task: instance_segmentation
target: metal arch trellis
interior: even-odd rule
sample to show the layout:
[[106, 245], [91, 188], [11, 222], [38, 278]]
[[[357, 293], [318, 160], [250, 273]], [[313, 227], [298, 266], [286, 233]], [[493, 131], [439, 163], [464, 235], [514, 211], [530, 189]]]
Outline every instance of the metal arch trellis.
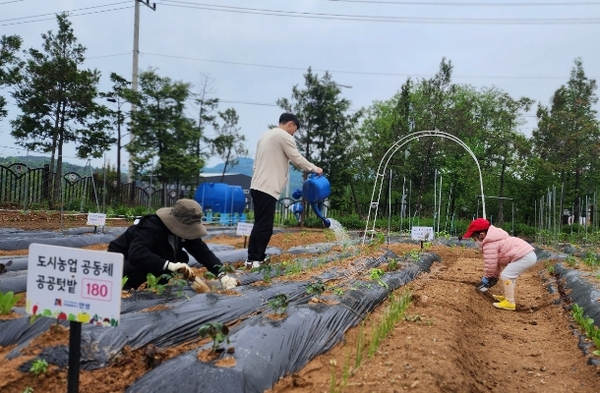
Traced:
[[[479, 175], [482, 200], [482, 212], [483, 218], [486, 218], [486, 214], [485, 201], [481, 169], [476, 157], [472, 151], [462, 140], [451, 134], [443, 131], [433, 130], [424, 130], [411, 133], [403, 137], [392, 145], [385, 153], [380, 162], [377, 172], [374, 185], [362, 243], [365, 244], [367, 233], [371, 233], [371, 240], [375, 232], [376, 219], [383, 185], [383, 181], [389, 162], [395, 153], [406, 144], [416, 139], [424, 137], [438, 137], [450, 140], [455, 142], [461, 146], [469, 153], [476, 163]], [[369, 231], [369, 222], [374, 211], [372, 229]], [[377, 190], [377, 199], [375, 202], [375, 196]]]

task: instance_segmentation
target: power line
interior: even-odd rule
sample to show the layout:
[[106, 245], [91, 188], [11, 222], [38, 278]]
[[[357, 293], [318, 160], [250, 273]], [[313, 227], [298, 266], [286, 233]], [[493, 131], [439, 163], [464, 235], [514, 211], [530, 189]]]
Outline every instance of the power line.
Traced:
[[[224, 12], [313, 19], [338, 20], [367, 22], [416, 24], [466, 24], [499, 25], [503, 24], [516, 25], [599, 24], [600, 18], [543, 18], [533, 19], [499, 18], [495, 19], [469, 18], [442, 18], [420, 17], [402, 17], [367, 15], [336, 14], [288, 11], [217, 5], [171, 0], [163, 0], [163, 5], [174, 7]], [[338, 2], [421, 6], [425, 5], [434, 6], [565, 6], [598, 6], [600, 3], [587, 2], [559, 3], [485, 3], [463, 2], [446, 3], [434, 2], [420, 2], [349, 0], [324, 0], [322, 1]], [[98, 10], [91, 12], [80, 12], [87, 10], [129, 4], [129, 0], [105, 5], [87, 7], [73, 10], [0, 20], [0, 26], [8, 26], [54, 20], [56, 13], [64, 12], [75, 13], [69, 16], [75, 17], [115, 11], [132, 8], [132, 5], [104, 10]], [[23, 1], [21, 0], [11, 0], [0, 5]]]
[[106, 55], [90, 57], [86, 57], [86, 60], [102, 58], [113, 57], [128, 55], [132, 54], [129, 52], [126, 53], [114, 54], [110, 55]]
[[[7, 26], [25, 24], [51, 20], [55, 19], [57, 14], [64, 12], [69, 12], [69, 17], [73, 17], [96, 14], [115, 11], [132, 8], [132, 5], [104, 10], [98, 10], [91, 12], [80, 12], [83, 11], [106, 7], [115, 6], [122, 4], [129, 4], [128, 0], [123, 2], [113, 3], [105, 5], [82, 8], [68, 11], [57, 11], [57, 12], [28, 16], [0, 20], [0, 26]], [[78, 13], [76, 14], [70, 14], [72, 13]]]
[[491, 25], [526, 25], [591, 24], [600, 24], [600, 18], [536, 18], [538, 19], [526, 18], [519, 19], [511, 18], [443, 18], [421, 17], [400, 17], [368, 15], [356, 15], [287, 11], [273, 10], [253, 8], [229, 6], [224, 6], [173, 0], [164, 0], [163, 5], [175, 7], [234, 13], [263, 15], [312, 19], [338, 20], [389, 23], [420, 24], [468, 24]]
[[[145, 55], [198, 61], [225, 64], [269, 68], [306, 71], [307, 67], [295, 67], [274, 65], [228, 61], [180, 56], [168, 55], [145, 52], [140, 52]], [[365, 71], [337, 70], [312, 68], [314, 71], [344, 74], [366, 75], [379, 76], [406, 77], [430, 77], [431, 75], [418, 74], [398, 73], [371, 72]], [[544, 76], [507, 76], [459, 75], [453, 75], [454, 77], [459, 78], [484, 79], [528, 79], [551, 80], [561, 80], [566, 78], [564, 77]]]
[[556, 6], [600, 6], [600, 3], [596, 2], [564, 2], [550, 3], [546, 2], [538, 3], [509, 3], [511, 2], [493, 3], [465, 2], [426, 2], [404, 1], [387, 1], [365, 0], [323, 0], [321, 1], [352, 3], [374, 4], [397, 5], [426, 6], [450, 6], [454, 7], [456, 6], [460, 7], [464, 6], [473, 7], [513, 7], [517, 6], [521, 7]]

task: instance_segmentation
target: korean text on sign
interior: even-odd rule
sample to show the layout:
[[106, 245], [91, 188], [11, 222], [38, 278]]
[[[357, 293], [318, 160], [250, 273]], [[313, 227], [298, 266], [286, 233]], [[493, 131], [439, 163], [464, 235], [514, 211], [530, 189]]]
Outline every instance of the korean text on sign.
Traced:
[[118, 322], [120, 311], [120, 302], [121, 282], [123, 267], [123, 258], [122, 254], [100, 251], [84, 250], [76, 248], [61, 247], [38, 244], [31, 244], [29, 252], [29, 264], [27, 280], [27, 296], [26, 311], [34, 315], [40, 314], [44, 316], [87, 322], [108, 321], [113, 327]]

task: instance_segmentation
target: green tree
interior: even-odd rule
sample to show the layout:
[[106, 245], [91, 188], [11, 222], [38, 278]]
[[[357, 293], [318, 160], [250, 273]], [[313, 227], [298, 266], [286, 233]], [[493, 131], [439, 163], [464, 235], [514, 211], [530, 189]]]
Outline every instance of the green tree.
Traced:
[[[195, 94], [194, 102], [198, 105], [198, 129], [199, 135], [196, 146], [196, 156], [203, 162], [203, 166], [210, 153], [214, 148], [212, 140], [206, 136], [206, 127], [211, 126], [215, 129], [219, 127], [216, 121], [219, 99], [212, 96], [213, 92], [212, 85], [212, 79], [207, 75], [202, 74], [199, 86], [199, 92]], [[196, 187], [200, 182], [200, 171], [196, 176]]]
[[131, 83], [119, 75], [113, 72], [110, 76], [110, 79], [113, 85], [111, 91], [104, 93], [100, 93], [101, 97], [106, 98], [107, 101], [112, 102], [116, 105], [116, 110], [107, 108], [109, 119], [110, 117], [112, 127], [117, 133], [116, 141], [117, 147], [117, 157], [116, 172], [117, 190], [120, 191], [122, 179], [121, 168], [121, 151], [123, 146], [122, 141], [124, 134], [124, 128], [126, 117], [126, 112], [121, 109], [127, 98], [127, 92]]
[[52, 188], [54, 192], [50, 199], [50, 205], [58, 198], [61, 185], [63, 154], [64, 145], [68, 143], [76, 143], [77, 156], [81, 158], [100, 157], [116, 141], [107, 131], [109, 124], [105, 107], [94, 102], [98, 95], [97, 87], [100, 76], [100, 71], [80, 68], [84, 61], [85, 47], [78, 43], [66, 13], [57, 15], [58, 30], [56, 34], [50, 31], [43, 35], [42, 51], [32, 48], [27, 51], [27, 60], [23, 67], [22, 77], [12, 94], [23, 114], [12, 121], [12, 136], [16, 139], [16, 143], [30, 150], [51, 153], [50, 171], [54, 171]]
[[[596, 81], [586, 77], [581, 59], [576, 59], [568, 82], [557, 90], [553, 96], [551, 108], [539, 105], [537, 110], [538, 126], [533, 132], [535, 151], [541, 159], [540, 171], [552, 174], [550, 181], [554, 183], [558, 182], [564, 185], [566, 202], [571, 202], [575, 204], [575, 215], [580, 216], [584, 214], [580, 211], [579, 200], [586, 192], [595, 190], [598, 179], [594, 171], [598, 169], [600, 165], [597, 151], [600, 146], [600, 126], [593, 108], [598, 100], [595, 91], [597, 87]], [[545, 184], [548, 188], [554, 184]]]
[[218, 125], [215, 129], [217, 135], [212, 142], [216, 153], [224, 162], [224, 166], [221, 179], [222, 182], [228, 167], [235, 167], [239, 162], [239, 157], [247, 157], [248, 151], [245, 147], [246, 136], [240, 133], [240, 128], [237, 126], [239, 118], [234, 108], [229, 108], [223, 112], [219, 112], [219, 116], [223, 123], [222, 125]]
[[186, 101], [190, 96], [190, 84], [179, 81], [173, 81], [167, 77], [161, 77], [153, 69], [139, 74], [139, 92], [128, 90], [126, 95], [131, 103], [138, 108], [131, 114], [131, 129], [135, 137], [125, 148], [130, 154], [135, 177], [142, 176], [150, 170], [163, 183], [176, 182], [178, 187], [182, 184], [192, 185], [203, 164], [202, 160], [196, 155], [196, 150], [199, 132], [193, 121], [185, 116]]
[[358, 122], [362, 115], [362, 110], [347, 115], [351, 104], [349, 100], [340, 97], [341, 93], [340, 87], [327, 72], [321, 78], [309, 68], [305, 76], [305, 88], [301, 89], [297, 85], [293, 87], [291, 100], [284, 98], [277, 100], [277, 104], [285, 110], [293, 113], [300, 119], [301, 127], [297, 133], [299, 137], [299, 150], [308, 160], [317, 164], [322, 167], [331, 184], [331, 200], [332, 206], [337, 208], [343, 197], [344, 190], [348, 187], [353, 187], [352, 182], [348, 182], [348, 177], [351, 173], [347, 163], [353, 159], [352, 153], [357, 150], [349, 148], [357, 144], [358, 135], [355, 129]]
[[[19, 60], [16, 55], [20, 48], [22, 43], [21, 37], [15, 35], [11, 36], [7, 36], [3, 35], [0, 39], [0, 88], [1, 88], [17, 81], [19, 76]], [[4, 96], [0, 95], [0, 119], [7, 116], [6, 106], [7, 102]]]
[[493, 174], [493, 184], [487, 184], [487, 195], [492, 195], [498, 197], [498, 208], [495, 222], [501, 226], [504, 222], [504, 197], [515, 197], [515, 195], [506, 195], [506, 184], [509, 179], [520, 177], [521, 173], [520, 169], [523, 164], [523, 157], [526, 157], [530, 149], [526, 137], [517, 131], [517, 127], [524, 123], [519, 113], [529, 111], [533, 101], [527, 98], [515, 100], [506, 93], [496, 88], [484, 89], [478, 94], [482, 117], [488, 120], [483, 124], [482, 131], [485, 135], [485, 145], [483, 146], [485, 169], [489, 174]]
[[[519, 114], [522, 109], [527, 110], [532, 101], [527, 99], [514, 100], [505, 93], [495, 88], [485, 88], [477, 90], [470, 86], [451, 83], [452, 64], [443, 58], [438, 73], [431, 79], [414, 82], [409, 79], [391, 100], [377, 102], [367, 109], [367, 115], [360, 128], [364, 144], [363, 153], [358, 161], [363, 163], [362, 174], [372, 174], [389, 148], [401, 138], [413, 132], [425, 130], [439, 130], [447, 132], [461, 139], [474, 153], [482, 168], [485, 190], [493, 190], [493, 195], [503, 195], [505, 181], [518, 178], [522, 157], [528, 154], [528, 145], [524, 136], [515, 131], [522, 121]], [[433, 202], [437, 199], [433, 192], [434, 176], [443, 175], [443, 184], [446, 202], [446, 218], [457, 213], [464, 217], [472, 215], [480, 190], [478, 171], [472, 158], [463, 147], [452, 141], [440, 138], [421, 138], [408, 143], [389, 160], [387, 169], [391, 169], [393, 177], [389, 180], [389, 173], [380, 173], [386, 182], [393, 181], [391, 197], [400, 200], [411, 189], [418, 194], [410, 200], [412, 212], [419, 217], [423, 212], [434, 217], [438, 214]], [[388, 191], [382, 194], [382, 209], [387, 209], [389, 195]], [[364, 181], [368, 183], [368, 176], [364, 176]], [[387, 190], [389, 182], [382, 187]]]

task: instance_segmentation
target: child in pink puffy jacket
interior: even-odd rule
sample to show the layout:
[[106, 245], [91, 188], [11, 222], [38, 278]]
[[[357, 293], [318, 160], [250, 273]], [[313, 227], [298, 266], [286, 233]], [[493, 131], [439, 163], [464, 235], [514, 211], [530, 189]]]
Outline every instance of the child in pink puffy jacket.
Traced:
[[507, 232], [490, 224], [486, 219], [479, 218], [471, 222], [463, 238], [471, 238], [481, 246], [484, 259], [484, 274], [481, 282], [476, 288], [484, 293], [497, 283], [499, 275], [504, 288], [504, 296], [492, 295], [498, 302], [492, 304], [495, 308], [514, 311], [516, 308], [514, 295], [517, 277], [537, 262], [537, 258], [533, 247], [525, 241], [517, 237], [509, 236]]

